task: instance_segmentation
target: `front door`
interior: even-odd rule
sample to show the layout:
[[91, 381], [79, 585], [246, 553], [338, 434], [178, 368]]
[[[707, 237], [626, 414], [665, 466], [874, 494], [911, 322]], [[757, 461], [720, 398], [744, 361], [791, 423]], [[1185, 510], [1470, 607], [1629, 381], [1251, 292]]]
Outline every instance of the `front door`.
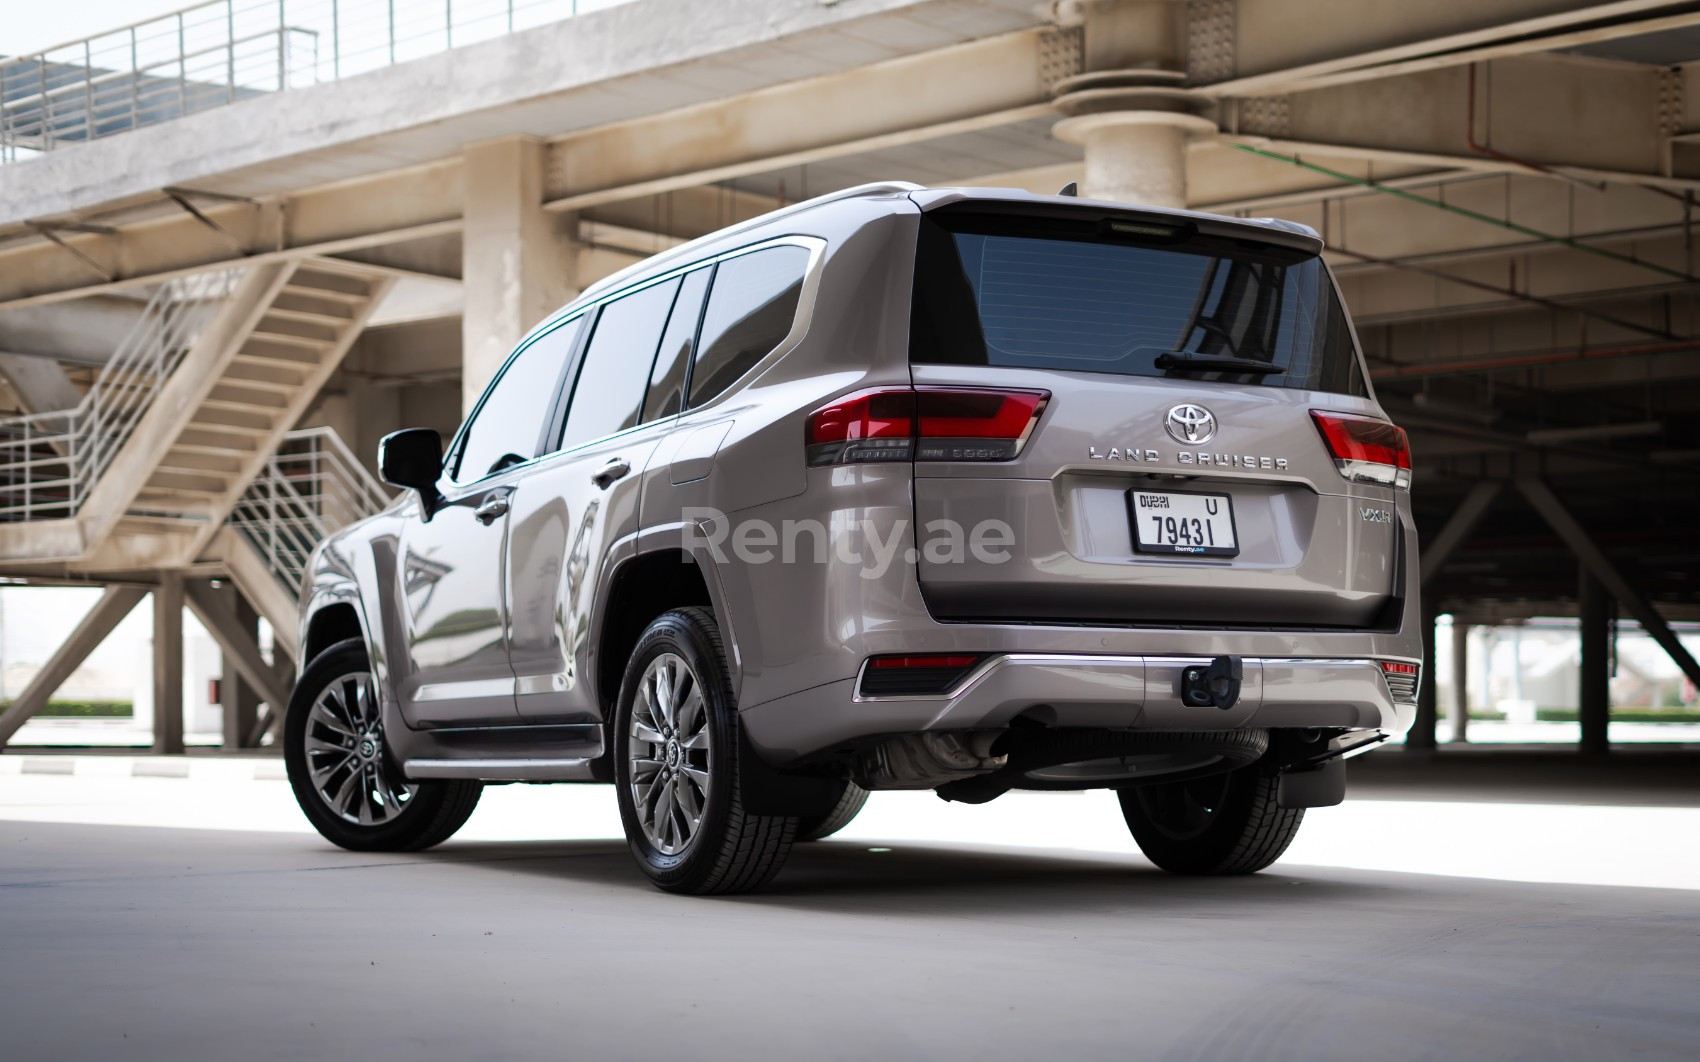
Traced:
[[418, 727], [519, 724], [508, 646], [508, 603], [504, 587], [511, 507], [519, 487], [533, 471], [581, 322], [575, 319], [526, 343], [509, 359], [450, 448], [438, 503], [409, 520], [400, 537], [396, 599], [407, 655], [392, 671], [392, 682], [408, 724]]

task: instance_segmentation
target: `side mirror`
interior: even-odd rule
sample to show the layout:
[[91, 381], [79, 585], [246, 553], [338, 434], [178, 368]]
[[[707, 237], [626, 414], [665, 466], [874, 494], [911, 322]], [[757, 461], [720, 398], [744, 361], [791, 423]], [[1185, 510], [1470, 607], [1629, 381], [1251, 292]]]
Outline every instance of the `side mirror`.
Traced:
[[441, 438], [433, 428], [409, 428], [392, 433], [382, 438], [379, 445], [378, 463], [382, 479], [395, 486], [414, 489], [419, 492], [427, 519], [440, 497], [436, 485], [443, 471], [443, 458]]

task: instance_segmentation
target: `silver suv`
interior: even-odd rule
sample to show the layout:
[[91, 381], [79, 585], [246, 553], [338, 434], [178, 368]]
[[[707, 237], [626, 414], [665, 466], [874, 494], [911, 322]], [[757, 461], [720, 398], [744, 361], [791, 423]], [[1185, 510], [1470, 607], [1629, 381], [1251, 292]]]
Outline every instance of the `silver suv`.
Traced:
[[1421, 652], [1407, 439], [1378, 408], [1317, 234], [1301, 226], [984, 189], [879, 184], [808, 201], [684, 244], [596, 284], [521, 341], [449, 447], [425, 428], [388, 435], [378, 457], [385, 479], [410, 490], [386, 512], [336, 534], [313, 554], [301, 605], [304, 670], [288, 710], [285, 749], [294, 790], [306, 815], [330, 841], [354, 849], [420, 849], [450, 837], [490, 782], [613, 782], [632, 854], [657, 887], [688, 894], [748, 890], [769, 881], [794, 845], [845, 826], [873, 789], [931, 789], [946, 800], [981, 803], [1012, 789], [1116, 789], [1134, 840], [1158, 866], [1186, 874], [1249, 873], [1271, 864], [1293, 839], [1305, 809], [1343, 799], [1345, 757], [1411, 725]]

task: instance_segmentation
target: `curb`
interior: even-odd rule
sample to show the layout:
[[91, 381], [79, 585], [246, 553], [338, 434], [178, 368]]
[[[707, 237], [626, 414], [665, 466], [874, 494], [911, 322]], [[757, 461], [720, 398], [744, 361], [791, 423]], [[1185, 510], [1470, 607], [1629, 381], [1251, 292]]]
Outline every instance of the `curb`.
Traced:
[[19, 775], [62, 776], [81, 778], [162, 778], [204, 781], [276, 781], [287, 779], [282, 757], [246, 758], [193, 758], [177, 756], [154, 756], [0, 755], [0, 777]]

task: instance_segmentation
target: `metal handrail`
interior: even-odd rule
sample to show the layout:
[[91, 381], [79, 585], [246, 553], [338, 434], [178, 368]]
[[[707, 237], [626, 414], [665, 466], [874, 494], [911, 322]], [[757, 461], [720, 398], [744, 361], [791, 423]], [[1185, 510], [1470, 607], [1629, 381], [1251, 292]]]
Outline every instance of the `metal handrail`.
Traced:
[[0, 523], [74, 517], [88, 495], [142, 419], [157, 394], [221, 301], [228, 297], [242, 269], [236, 268], [169, 280], [156, 286], [137, 320], [110, 359], [102, 367], [77, 406], [70, 409], [22, 414], [0, 418]]
[[[206, 0], [178, 11], [23, 56], [0, 60], [0, 163], [17, 161], [71, 143], [79, 143], [229, 104], [247, 97], [326, 82], [577, 15], [581, 0], [434, 0], [406, 5], [398, 21], [396, 0]], [[595, 6], [608, 7], [626, 0], [605, 0]]]
[[389, 490], [361, 464], [334, 430], [324, 426], [290, 432], [232, 509], [226, 523], [241, 532], [259, 550], [269, 570], [293, 592], [301, 585], [307, 558], [320, 541], [341, 528], [384, 509], [394, 500]]

